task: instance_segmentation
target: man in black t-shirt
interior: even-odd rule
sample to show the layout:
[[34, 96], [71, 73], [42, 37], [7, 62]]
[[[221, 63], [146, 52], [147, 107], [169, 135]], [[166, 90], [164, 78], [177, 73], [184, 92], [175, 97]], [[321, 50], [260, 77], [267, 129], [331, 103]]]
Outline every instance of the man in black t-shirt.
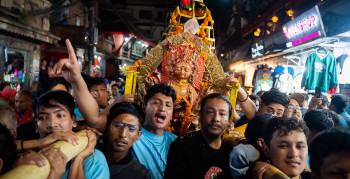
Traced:
[[110, 174], [110, 179], [119, 178], [131, 178], [146, 179], [150, 179], [151, 177], [148, 171], [145, 166], [138, 161], [134, 159], [131, 153], [130, 149], [133, 145], [135, 141], [139, 140], [139, 139], [142, 134], [141, 130], [142, 126], [141, 125], [144, 119], [144, 115], [141, 108], [135, 104], [126, 102], [122, 102], [114, 105], [110, 110], [109, 114], [107, 118], [106, 136], [104, 139], [105, 144], [102, 150], [106, 157], [109, 166]]
[[202, 101], [200, 114], [201, 130], [196, 132], [190, 133], [181, 138], [177, 138], [171, 145], [169, 150], [166, 169], [164, 178], [203, 178], [207, 179], [216, 178], [231, 178], [231, 175], [228, 169], [229, 159], [229, 155], [233, 147], [229, 144], [224, 142], [222, 139], [222, 135], [229, 124], [229, 120], [232, 114], [232, 106], [229, 100], [224, 95], [214, 93], [205, 97]]

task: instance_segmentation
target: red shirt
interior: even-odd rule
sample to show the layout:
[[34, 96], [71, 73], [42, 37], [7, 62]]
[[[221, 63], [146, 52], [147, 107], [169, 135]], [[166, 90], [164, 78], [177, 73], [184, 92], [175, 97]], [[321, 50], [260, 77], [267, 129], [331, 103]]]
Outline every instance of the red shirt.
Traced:
[[20, 117], [16, 110], [14, 110], [16, 115], [17, 123], [17, 125], [20, 125], [21, 124], [32, 120], [34, 116], [33, 112], [34, 111], [30, 108], [23, 116], [21, 119]]

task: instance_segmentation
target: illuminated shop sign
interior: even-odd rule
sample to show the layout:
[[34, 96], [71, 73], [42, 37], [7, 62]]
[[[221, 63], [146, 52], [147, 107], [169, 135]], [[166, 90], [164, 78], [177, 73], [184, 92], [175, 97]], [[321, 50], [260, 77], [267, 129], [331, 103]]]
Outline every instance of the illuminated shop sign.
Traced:
[[253, 44], [251, 47], [252, 53], [252, 58], [257, 58], [255, 57], [263, 56], [265, 52], [264, 51], [264, 45], [262, 40], [258, 42]]
[[315, 7], [307, 11], [301, 15], [297, 17], [292, 21], [284, 25], [283, 25], [282, 29], [287, 41], [287, 47], [289, 47], [297, 45], [315, 38], [325, 36], [323, 24], [318, 8], [318, 6], [315, 6]]

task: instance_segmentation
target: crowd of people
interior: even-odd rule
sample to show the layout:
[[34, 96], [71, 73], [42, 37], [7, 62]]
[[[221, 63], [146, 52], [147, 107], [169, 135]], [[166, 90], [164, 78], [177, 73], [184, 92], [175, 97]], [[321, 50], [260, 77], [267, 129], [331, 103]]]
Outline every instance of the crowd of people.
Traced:
[[[350, 178], [350, 117], [348, 111], [349, 99], [341, 94], [333, 95], [330, 102], [325, 97], [315, 96], [308, 100], [308, 95], [297, 93], [287, 95], [275, 89], [259, 92], [257, 96], [248, 96], [241, 86], [238, 91], [236, 108], [233, 109], [230, 100], [222, 94], [213, 93], [202, 98], [200, 106], [200, 130], [178, 137], [164, 129], [172, 118], [176, 97], [174, 88], [164, 83], [156, 84], [148, 89], [144, 101], [145, 106], [139, 106], [134, 103], [133, 95], [123, 95], [124, 88], [121, 80], [117, 79], [107, 83], [99, 78], [93, 78], [80, 73], [80, 68], [71, 45], [67, 40], [69, 58], [60, 60], [51, 70], [54, 76], [58, 74], [63, 77], [50, 77], [41, 83], [32, 91], [24, 89], [18, 92], [6, 83], [1, 83], [0, 122], [0, 176], [18, 165], [36, 165], [40, 167], [50, 164], [50, 173], [48, 178], [218, 178], [275, 178], [279, 175], [288, 178]], [[58, 141], [65, 141], [73, 145], [80, 145], [76, 132], [87, 128], [88, 146], [71, 160], [67, 161], [66, 155], [59, 150], [48, 146]], [[237, 138], [238, 143], [234, 145], [223, 139], [224, 132], [235, 133], [232, 129], [246, 124], [244, 135]], [[235, 83], [234, 79], [228, 77], [228, 83]]]

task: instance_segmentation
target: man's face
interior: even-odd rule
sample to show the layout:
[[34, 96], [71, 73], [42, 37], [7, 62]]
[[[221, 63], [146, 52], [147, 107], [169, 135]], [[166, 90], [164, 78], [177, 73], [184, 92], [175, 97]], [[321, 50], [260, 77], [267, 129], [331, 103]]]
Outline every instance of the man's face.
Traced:
[[322, 165], [321, 166], [319, 170], [320, 170], [320, 174], [313, 173], [313, 178], [318, 179], [349, 179], [350, 177], [350, 157], [349, 153], [345, 154], [341, 153], [336, 153], [338, 154], [332, 154], [323, 159]]
[[164, 129], [171, 119], [172, 118], [173, 110], [173, 103], [172, 98], [161, 93], [156, 93], [152, 98], [151, 97], [147, 103], [147, 105], [145, 111], [145, 119], [144, 126], [149, 127], [153, 129]]
[[268, 105], [261, 104], [259, 109], [259, 113], [264, 114], [264, 113], [268, 113], [273, 114], [273, 115], [278, 117], [282, 117], [284, 112], [285, 108], [283, 105], [275, 103], [270, 103], [272, 104]]
[[28, 111], [31, 107], [32, 103], [31, 104], [31, 100], [28, 96], [18, 93], [15, 98], [15, 108], [18, 113], [24, 113]]
[[299, 176], [304, 170], [306, 165], [306, 161], [308, 153], [308, 148], [305, 135], [303, 132], [293, 131], [288, 134], [284, 136], [280, 136], [279, 129], [273, 133], [271, 141], [269, 146], [264, 145], [264, 151], [266, 156], [270, 158], [271, 163], [289, 177], [291, 178]]
[[203, 132], [212, 136], [221, 136], [226, 128], [229, 126], [229, 105], [224, 100], [216, 98], [212, 98], [207, 100], [201, 113], [200, 118], [202, 129]]
[[132, 147], [133, 143], [139, 139], [142, 133], [140, 129], [139, 119], [135, 116], [130, 114], [121, 114], [112, 120], [110, 125], [108, 129], [108, 139], [109, 143], [108, 146], [112, 147], [113, 150], [117, 152], [124, 152], [128, 150]]
[[75, 115], [71, 116], [67, 107], [55, 101], [51, 100], [50, 104], [55, 107], [49, 107], [40, 106], [37, 112], [38, 116], [37, 117], [37, 131], [39, 134], [41, 138], [45, 137], [55, 132], [65, 132], [72, 131], [72, 127], [76, 127]]
[[112, 89], [112, 94], [114, 97], [118, 96], [119, 92], [119, 88], [115, 86], [113, 86]]
[[290, 103], [286, 106], [284, 113], [285, 116], [289, 118], [291, 117], [295, 117], [300, 120], [302, 119], [302, 116], [301, 109], [298, 103], [295, 99], [290, 99]]
[[100, 108], [105, 108], [109, 105], [108, 101], [110, 100], [110, 96], [108, 91], [105, 85], [103, 84], [101, 84], [96, 87], [96, 88], [91, 91], [93, 92], [91, 92], [93, 96], [98, 104]]

